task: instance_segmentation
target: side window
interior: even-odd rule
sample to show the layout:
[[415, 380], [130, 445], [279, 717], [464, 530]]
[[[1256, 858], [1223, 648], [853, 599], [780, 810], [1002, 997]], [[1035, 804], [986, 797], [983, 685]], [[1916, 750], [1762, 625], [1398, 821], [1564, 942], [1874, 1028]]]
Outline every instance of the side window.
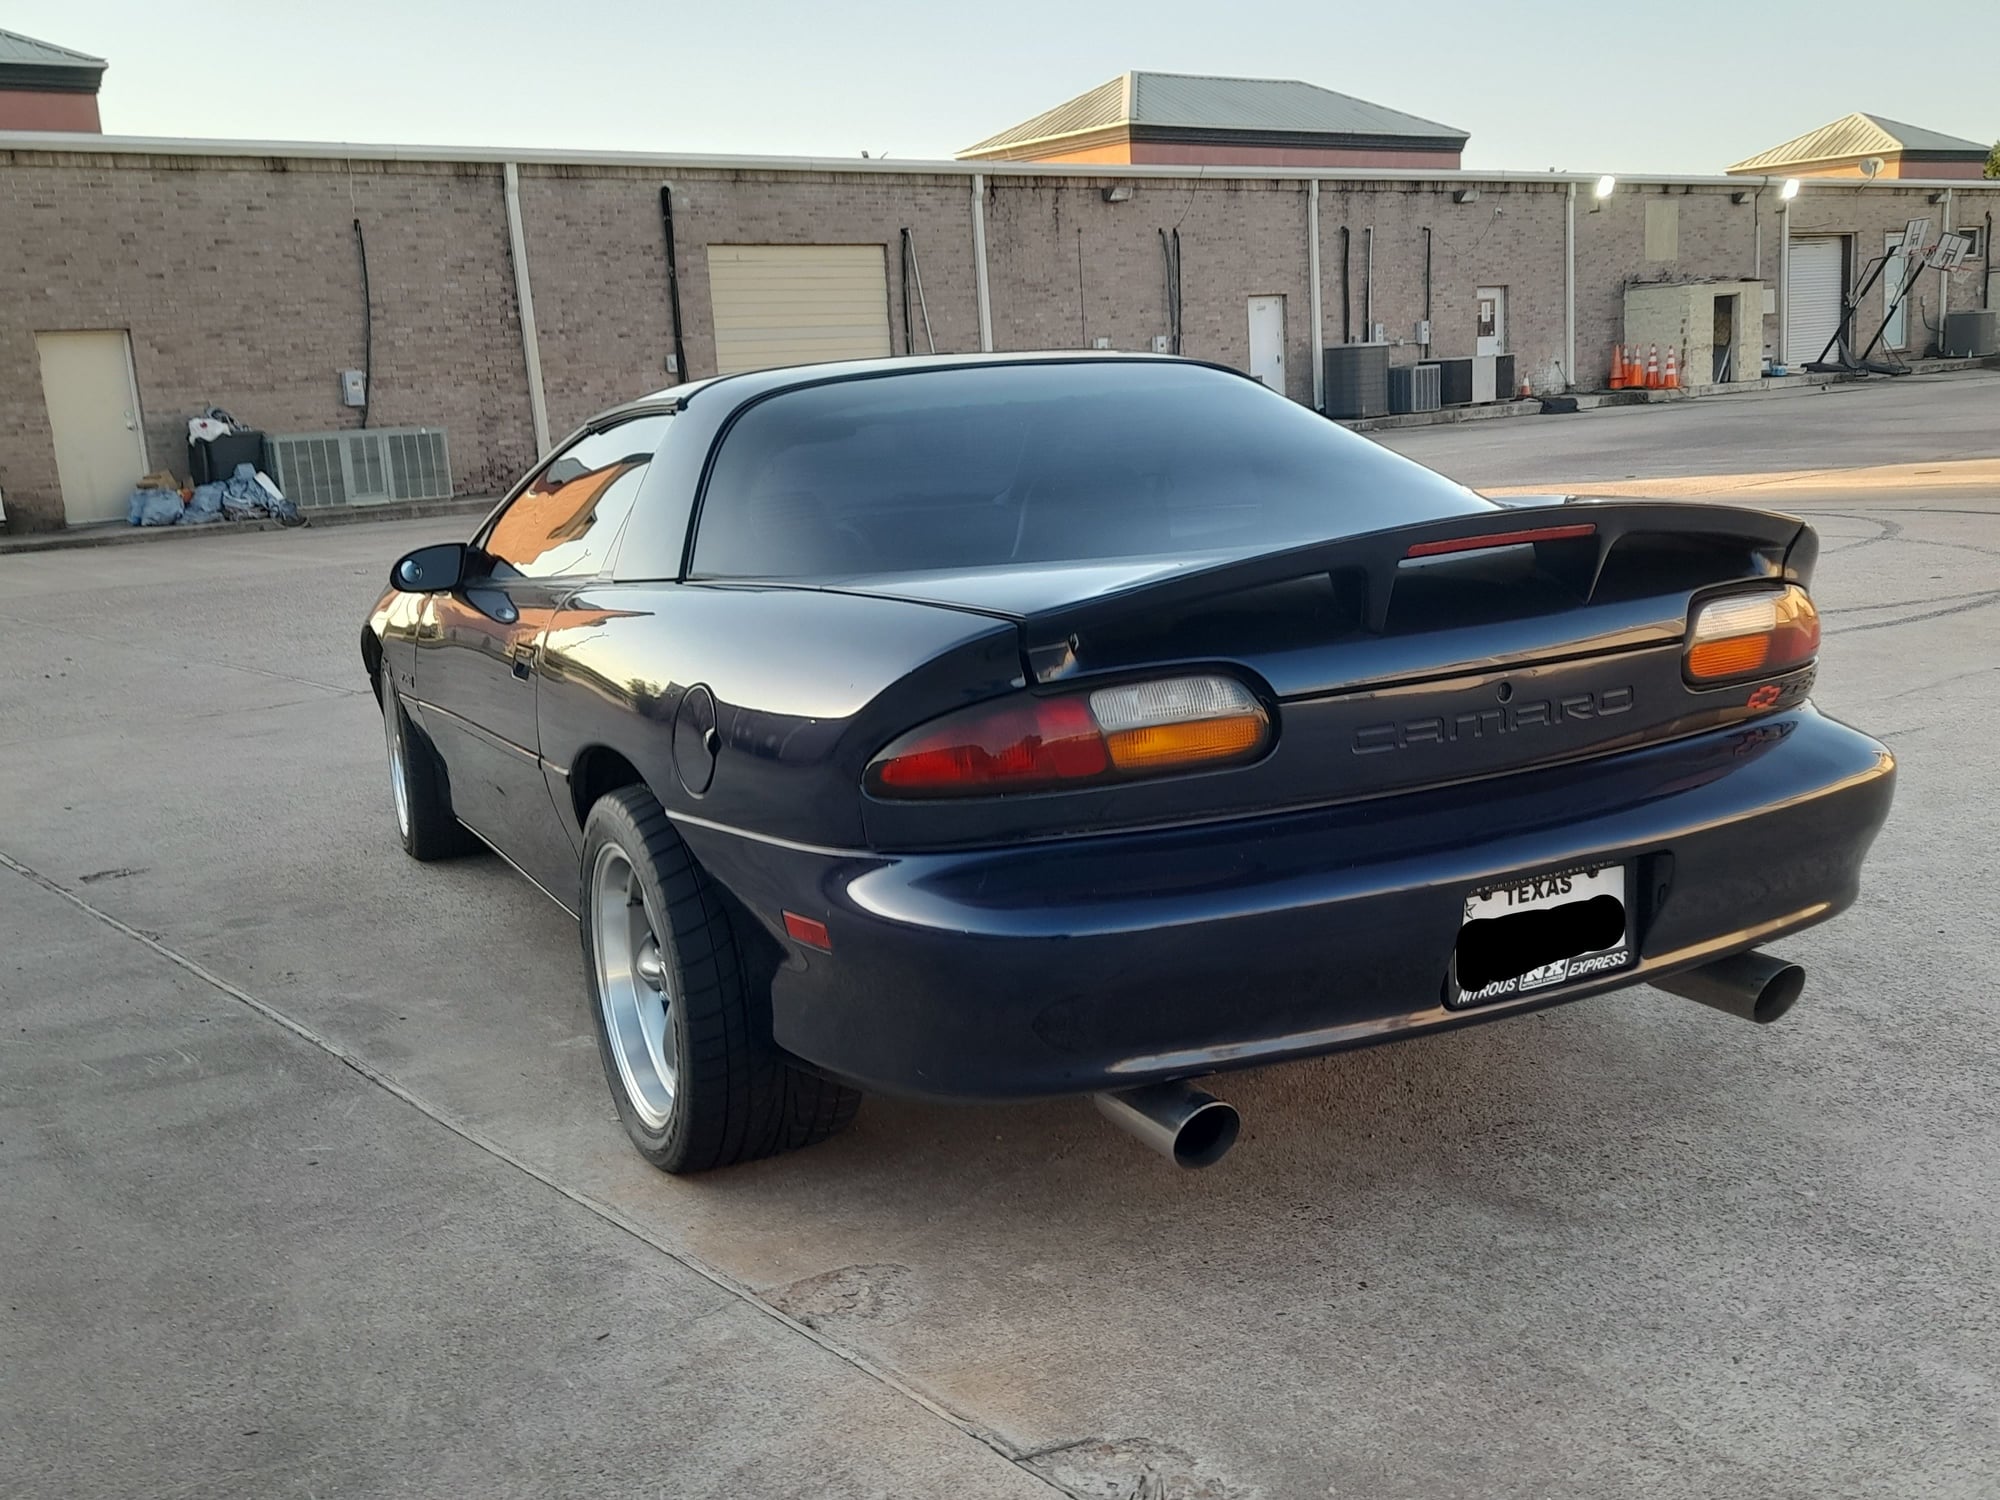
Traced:
[[663, 414], [637, 418], [583, 437], [552, 459], [494, 521], [481, 546], [495, 564], [494, 577], [532, 579], [595, 576], [605, 565], [611, 547], [625, 523], [649, 465], [672, 417]]

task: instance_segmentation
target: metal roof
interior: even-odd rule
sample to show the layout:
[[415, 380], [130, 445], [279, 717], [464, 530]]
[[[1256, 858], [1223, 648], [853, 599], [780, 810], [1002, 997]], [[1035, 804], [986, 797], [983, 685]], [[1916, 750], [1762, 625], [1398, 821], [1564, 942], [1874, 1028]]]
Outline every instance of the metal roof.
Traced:
[[1729, 173], [1751, 173], [1777, 170], [1783, 167], [1874, 156], [1887, 156], [1910, 152], [1947, 153], [1985, 158], [1987, 145], [1864, 113], [1856, 112], [1727, 168]]
[[[1602, 170], [1547, 172], [1427, 168], [1287, 167], [1238, 168], [1173, 164], [1112, 164], [772, 156], [488, 146], [98, 135], [0, 130], [0, 168], [27, 154], [116, 166], [135, 164], [120, 158], [243, 158], [502, 165], [656, 172], [670, 179], [677, 172], [768, 172], [843, 176], [984, 179], [1016, 178], [1101, 183], [1113, 180], [1234, 183], [1363, 182], [1541, 186], [1557, 190], [1597, 183]], [[1805, 192], [1906, 192], [1919, 187], [2000, 194], [2000, 181], [1830, 178], [1806, 179]], [[1618, 173], [1620, 188], [1649, 186], [1741, 190], [1750, 184], [1741, 176]], [[1784, 174], [1767, 174], [1765, 184], [1774, 187]]]
[[64, 68], [91, 66], [101, 71], [108, 66], [104, 59], [5, 30], [0, 28], [0, 63], [19, 66], [46, 66]]
[[0, 89], [46, 92], [96, 94], [107, 66], [105, 60], [0, 28]]
[[1141, 72], [1128, 72], [1036, 117], [961, 151], [961, 158], [1123, 127], [1388, 138], [1433, 143], [1437, 149], [1461, 149], [1469, 138], [1465, 131], [1297, 80], [1273, 80]]

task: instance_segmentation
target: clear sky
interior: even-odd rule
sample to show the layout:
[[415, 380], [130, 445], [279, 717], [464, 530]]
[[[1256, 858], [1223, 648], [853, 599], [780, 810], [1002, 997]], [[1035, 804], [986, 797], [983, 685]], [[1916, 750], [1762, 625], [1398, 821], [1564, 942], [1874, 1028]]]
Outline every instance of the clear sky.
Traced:
[[1707, 174], [1856, 109], [1988, 143], [2000, 135], [2000, 90], [1964, 82], [2000, 59], [2000, 2], [1920, 7], [1870, 0], [1421, 0], [1276, 4], [1263, 0], [992, 0], [980, 5], [788, 0], [268, 0], [248, 6], [168, 6], [156, 0], [7, 0], [0, 26], [108, 58], [101, 108], [107, 133], [802, 155], [941, 158], [1129, 69], [1302, 79], [1470, 131], [1467, 167]]

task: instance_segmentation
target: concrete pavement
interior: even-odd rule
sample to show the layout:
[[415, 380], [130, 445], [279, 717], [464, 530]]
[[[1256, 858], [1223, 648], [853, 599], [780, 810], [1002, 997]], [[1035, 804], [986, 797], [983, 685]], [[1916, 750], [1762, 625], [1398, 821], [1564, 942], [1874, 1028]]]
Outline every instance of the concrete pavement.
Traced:
[[[1888, 738], [1904, 764], [1899, 801], [1856, 912], [1781, 946], [1815, 977], [1788, 1021], [1760, 1030], [1645, 990], [1439, 1038], [1226, 1079], [1247, 1136], [1222, 1168], [1177, 1176], [1073, 1102], [955, 1110], [869, 1100], [854, 1131], [814, 1151], [686, 1182], [655, 1175], [627, 1148], [608, 1103], [582, 1006], [573, 925], [492, 858], [417, 868], [395, 848], [376, 715], [354, 650], [361, 614], [396, 552], [451, 530], [427, 522], [0, 559], [0, 855], [0, 1030], [1, 1468], [39, 1495], [605, 1494], [1258, 1497], [1987, 1496], [2000, 1485], [2000, 1137], [1991, 1100], [2000, 757], [2000, 491], [1930, 501], [1864, 488], [1817, 507], [1828, 636], [1820, 704]], [[1799, 398], [1688, 427], [1724, 403], [1398, 434], [1395, 443], [1474, 483], [1742, 473], [1994, 457], [1990, 382], [1965, 377], [1930, 397]]]

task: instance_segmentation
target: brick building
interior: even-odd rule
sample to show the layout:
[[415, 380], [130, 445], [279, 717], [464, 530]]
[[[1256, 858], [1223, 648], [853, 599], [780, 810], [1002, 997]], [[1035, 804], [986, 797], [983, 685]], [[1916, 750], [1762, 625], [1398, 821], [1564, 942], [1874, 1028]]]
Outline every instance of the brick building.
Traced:
[[0, 28], [0, 131], [102, 132], [97, 97], [106, 61]]
[[959, 159], [1108, 164], [1170, 164], [1245, 168], [1263, 166], [1451, 171], [1460, 168], [1467, 132], [1304, 82], [1139, 72], [1129, 72], [958, 153]]
[[[1600, 202], [1589, 179], [1554, 175], [1269, 169], [1228, 175], [1157, 166], [773, 160], [0, 135], [0, 219], [11, 231], [0, 261], [0, 488], [10, 529], [39, 529], [122, 515], [122, 486], [150, 466], [185, 472], [185, 419], [216, 403], [272, 434], [354, 434], [365, 413], [344, 403], [340, 372], [367, 368], [369, 430], [442, 429], [458, 493], [497, 492], [533, 462], [544, 428], [558, 437], [594, 410], [652, 388], [762, 361], [927, 349], [1150, 348], [1177, 335], [1184, 354], [1256, 370], [1253, 319], [1270, 314], [1282, 360], [1269, 378], [1295, 400], [1315, 402], [1318, 348], [1365, 337], [1379, 323], [1393, 364], [1504, 348], [1539, 390], [1601, 387], [1633, 284], [1717, 282], [1775, 291], [1787, 246], [1832, 239], [1864, 250], [1919, 214], [1972, 226], [2000, 204], [2000, 186], [1827, 179], [1784, 201], [1774, 180], [1628, 178]], [[1981, 299], [1985, 261], [1950, 284], [1926, 276], [1924, 317]], [[1180, 296], [1169, 299], [1168, 253], [1178, 234]], [[1782, 319], [1763, 317], [1765, 347], [1778, 352]]]

